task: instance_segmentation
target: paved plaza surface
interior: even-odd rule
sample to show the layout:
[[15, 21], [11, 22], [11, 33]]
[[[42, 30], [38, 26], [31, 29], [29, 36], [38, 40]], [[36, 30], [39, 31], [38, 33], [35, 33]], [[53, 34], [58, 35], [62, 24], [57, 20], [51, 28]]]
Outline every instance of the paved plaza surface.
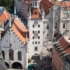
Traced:
[[36, 57], [35, 63], [37, 63], [33, 68], [33, 70], [52, 70], [52, 59], [48, 56], [44, 57], [43, 56], [42, 60], [41, 60], [37, 58]]
[[[48, 47], [43, 47], [43, 51], [42, 49], [43, 53], [43, 56], [41, 60], [40, 60], [39, 56], [34, 56], [34, 58], [32, 58], [36, 64], [33, 68], [33, 70], [53, 70], [52, 63], [52, 57], [51, 53], [48, 49]], [[51, 47], [50, 46], [50, 48], [51, 48]]]

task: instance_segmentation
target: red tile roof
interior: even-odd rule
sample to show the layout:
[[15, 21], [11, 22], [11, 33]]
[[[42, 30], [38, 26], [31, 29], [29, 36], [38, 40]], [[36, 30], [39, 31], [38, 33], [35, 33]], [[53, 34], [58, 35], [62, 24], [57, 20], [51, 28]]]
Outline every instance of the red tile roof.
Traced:
[[[46, 14], [50, 13], [49, 12], [49, 8], [51, 8], [54, 4], [48, 0], [43, 0], [39, 3], [41, 4], [39, 5], [43, 7]], [[32, 0], [26, 0], [25, 3], [27, 4], [31, 4], [32, 2]]]
[[2, 25], [2, 22], [6, 22], [11, 16], [12, 15], [7, 12], [5, 10], [0, 16], [0, 25]]
[[32, 8], [31, 13], [31, 18], [41, 18], [41, 12], [39, 8], [38, 9]]
[[[28, 37], [29, 39], [29, 33], [27, 29], [23, 26], [22, 26], [20, 21], [18, 20], [20, 19], [15, 18], [12, 23], [12, 28], [13, 30], [23, 43], [25, 44], [26, 40], [26, 33]], [[4, 11], [0, 16], [0, 25], [2, 25], [2, 22], [6, 22], [10, 17], [11, 19], [11, 14], [7, 13], [9, 12]], [[6, 33], [7, 29], [6, 27], [6, 30], [2, 33]]]
[[67, 41], [69, 40], [67, 40], [63, 37], [59, 39], [59, 42], [62, 47], [64, 50], [62, 51], [67, 51], [65, 52], [70, 53], [70, 45], [69, 47], [70, 42]]
[[48, 0], [42, 0], [40, 3], [40, 4], [44, 9], [45, 13], [48, 14], [49, 12], [49, 8], [51, 8], [54, 4]]
[[29, 33], [27, 29], [23, 26], [22, 26], [20, 21], [16, 18], [15, 18], [13, 22], [12, 28], [13, 30], [20, 39], [25, 45], [26, 41], [26, 32], [27, 34], [29, 39]]

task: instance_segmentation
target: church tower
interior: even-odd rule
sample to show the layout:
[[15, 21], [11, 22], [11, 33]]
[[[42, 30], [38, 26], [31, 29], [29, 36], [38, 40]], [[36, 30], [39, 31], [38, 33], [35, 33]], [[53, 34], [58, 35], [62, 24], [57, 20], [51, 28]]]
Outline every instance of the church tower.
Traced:
[[43, 14], [40, 9], [40, 0], [32, 0], [32, 4], [29, 8], [29, 11], [28, 22], [29, 34], [30, 38], [29, 36], [30, 40], [30, 44], [28, 46], [29, 50], [29, 54], [30, 58], [34, 55], [36, 54], [40, 55], [42, 50], [43, 44], [43, 15], [42, 17]]

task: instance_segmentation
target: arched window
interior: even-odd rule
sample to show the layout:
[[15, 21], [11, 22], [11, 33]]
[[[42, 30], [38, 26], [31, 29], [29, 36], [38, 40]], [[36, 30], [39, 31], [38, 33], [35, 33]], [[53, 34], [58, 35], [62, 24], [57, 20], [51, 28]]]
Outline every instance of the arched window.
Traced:
[[18, 60], [22, 60], [21, 53], [21, 51], [18, 51]]
[[14, 52], [11, 48], [9, 51], [9, 58], [10, 60], [14, 60]]
[[2, 51], [2, 55], [5, 60], [5, 53], [6, 52]]

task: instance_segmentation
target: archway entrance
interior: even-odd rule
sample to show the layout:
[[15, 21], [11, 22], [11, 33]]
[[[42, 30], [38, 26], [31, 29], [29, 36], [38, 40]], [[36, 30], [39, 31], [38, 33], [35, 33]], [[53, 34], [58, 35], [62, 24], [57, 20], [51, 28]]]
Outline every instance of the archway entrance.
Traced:
[[5, 63], [7, 68], [9, 68], [9, 65], [6, 61]]
[[22, 64], [18, 62], [16, 62], [12, 64], [12, 68], [17, 69], [22, 69]]

